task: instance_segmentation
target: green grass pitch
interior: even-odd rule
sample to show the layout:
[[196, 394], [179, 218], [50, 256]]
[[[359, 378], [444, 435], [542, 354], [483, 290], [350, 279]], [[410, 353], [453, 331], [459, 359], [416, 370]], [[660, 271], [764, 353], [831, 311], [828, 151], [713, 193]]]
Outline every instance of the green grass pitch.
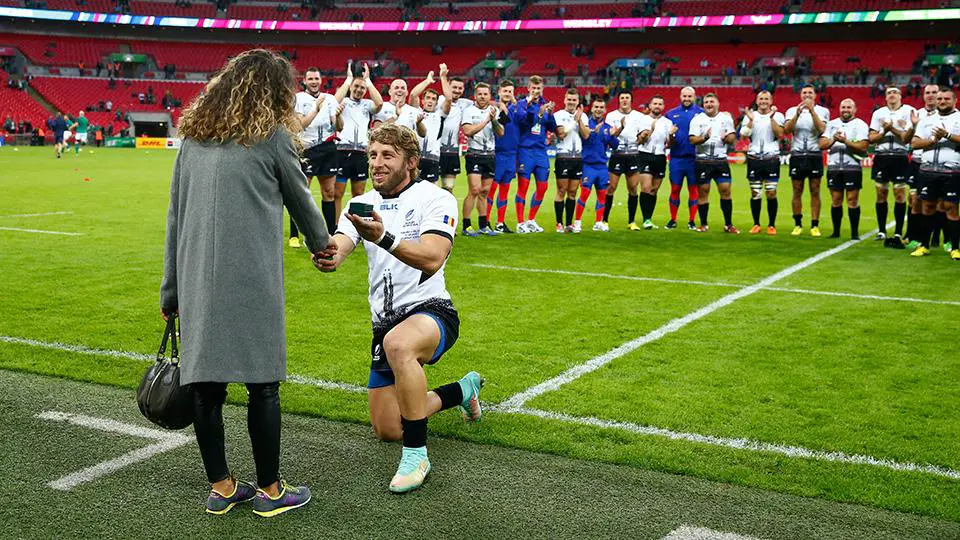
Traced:
[[[957, 266], [940, 250], [919, 260], [868, 239], [792, 273], [773, 285], [723, 307], [525, 404], [539, 411], [701, 435], [935, 467], [951, 472], [960, 470], [960, 361], [955, 351], [960, 303]], [[553, 233], [552, 184], [538, 218], [545, 234], [489, 238], [458, 238], [447, 266], [447, 284], [462, 318], [461, 340], [443, 360], [426, 371], [431, 385], [446, 383], [475, 368], [487, 378], [483, 401], [495, 404], [846, 241], [847, 217], [842, 241], [829, 239], [829, 195], [824, 187], [823, 238], [791, 237], [790, 184], [783, 175], [778, 236], [745, 234], [751, 223], [744, 167], [734, 166], [734, 223], [745, 232], [736, 238], [723, 234], [716, 192], [711, 205], [711, 232], [702, 235], [685, 230], [631, 232], [626, 229], [626, 185], [619, 186], [609, 234], [592, 232], [592, 197], [580, 236]], [[0, 336], [151, 355], [163, 326], [158, 313], [165, 215], [174, 152], [101, 149], [55, 160], [52, 149], [14, 149], [0, 147]], [[800, 457], [758, 449], [743, 449], [495, 410], [479, 425], [465, 425], [452, 413], [431, 419], [431, 432], [446, 438], [557, 455], [602, 467], [614, 464], [960, 522], [960, 479], [924, 472]], [[285, 248], [289, 372], [309, 378], [365, 385], [369, 364], [369, 312], [366, 300], [366, 263], [361, 249], [334, 275], [322, 275], [312, 268], [304, 251]], [[125, 358], [71, 354], [7, 341], [0, 341], [0, 368], [133, 389], [145, 364]], [[287, 412], [361, 424], [368, 420], [364, 395], [289, 383], [282, 390]], [[864, 178], [862, 235], [875, 227], [873, 186]], [[668, 186], [662, 187], [654, 222], [666, 223]], [[69, 232], [80, 236], [43, 234], [14, 229]]]

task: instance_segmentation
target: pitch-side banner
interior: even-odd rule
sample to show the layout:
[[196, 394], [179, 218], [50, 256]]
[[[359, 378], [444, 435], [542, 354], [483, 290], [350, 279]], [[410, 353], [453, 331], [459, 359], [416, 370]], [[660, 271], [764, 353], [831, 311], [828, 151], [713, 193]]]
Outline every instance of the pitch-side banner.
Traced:
[[623, 18], [589, 19], [499, 20], [404, 22], [356, 22], [249, 20], [112, 14], [4, 7], [0, 7], [0, 17], [125, 25], [248, 30], [346, 32], [422, 32], [437, 31], [460, 32], [561, 30], [592, 29], [624, 29], [735, 26], [762, 26], [788, 24], [819, 24], [960, 20], [960, 8], [882, 11], [832, 12], [814, 13]]

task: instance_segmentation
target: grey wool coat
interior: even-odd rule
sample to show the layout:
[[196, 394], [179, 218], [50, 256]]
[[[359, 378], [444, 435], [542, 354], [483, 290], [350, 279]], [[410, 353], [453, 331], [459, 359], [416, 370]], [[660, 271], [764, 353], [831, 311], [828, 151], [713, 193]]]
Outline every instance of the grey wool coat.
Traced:
[[186, 139], [176, 157], [167, 216], [164, 273], [160, 294], [160, 307], [170, 310], [179, 309], [182, 351], [181, 384], [204, 382], [268, 383], [286, 379], [285, 302], [283, 276], [283, 209], [284, 205], [303, 233], [311, 253], [324, 249], [330, 239], [322, 215], [311, 195], [290, 135], [279, 128], [267, 139], [248, 148], [232, 142], [219, 144]]

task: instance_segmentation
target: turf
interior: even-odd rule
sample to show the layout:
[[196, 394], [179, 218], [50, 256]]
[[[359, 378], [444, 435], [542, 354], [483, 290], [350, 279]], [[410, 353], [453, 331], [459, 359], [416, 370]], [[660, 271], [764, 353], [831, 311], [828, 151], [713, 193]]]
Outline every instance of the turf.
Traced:
[[[530, 404], [541, 409], [688, 431], [960, 469], [959, 390], [952, 383], [960, 364], [949, 352], [960, 307], [761, 291], [722, 309]], [[838, 244], [834, 239], [790, 236], [789, 183], [784, 181], [778, 237], [720, 234], [719, 204], [712, 204], [712, 232], [703, 235], [684, 231], [626, 232], [625, 185], [618, 192], [609, 234], [535, 235], [457, 240], [447, 268], [447, 283], [463, 320], [460, 342], [427, 376], [439, 385], [476, 368], [489, 380], [483, 399], [495, 403], [731, 293], [735, 288], [528, 272], [476, 266], [492, 265], [749, 285]], [[0, 226], [75, 232], [84, 236], [53, 236], [0, 230], [0, 322], [0, 335], [149, 354], [155, 350], [162, 327], [157, 314], [165, 215], [173, 153], [106, 149], [54, 161], [51, 149], [1, 149], [0, 216], [28, 213], [73, 212], [43, 217], [0, 217]], [[472, 441], [626, 465], [960, 521], [960, 482], [940, 477], [716, 447], [493, 412], [480, 428], [467, 428], [450, 416], [431, 421], [431, 432]], [[361, 249], [334, 275], [317, 274], [302, 251], [287, 250], [286, 271], [289, 373], [363, 386], [369, 363], [369, 312], [366, 302], [366, 263]], [[941, 253], [919, 260], [866, 241], [784, 279], [775, 286], [826, 291], [956, 301], [956, 266]], [[0, 367], [132, 388], [144, 366], [132, 360], [80, 355], [0, 342]], [[365, 396], [290, 384], [284, 386], [284, 406], [287, 411], [359, 423], [366, 422]], [[744, 169], [735, 165], [735, 224], [745, 230], [750, 224]], [[874, 227], [872, 188], [862, 195], [862, 233]], [[553, 222], [552, 186], [538, 220], [545, 228]], [[662, 225], [668, 219], [664, 187], [654, 220]], [[825, 203], [824, 232], [829, 235], [829, 211]]]

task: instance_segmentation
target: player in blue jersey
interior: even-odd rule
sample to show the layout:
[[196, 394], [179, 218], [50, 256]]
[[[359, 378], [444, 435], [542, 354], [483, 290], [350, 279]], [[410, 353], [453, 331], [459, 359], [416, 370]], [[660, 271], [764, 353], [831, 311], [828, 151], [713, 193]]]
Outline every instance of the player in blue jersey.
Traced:
[[[544, 231], [536, 222], [535, 219], [548, 186], [549, 174], [549, 159], [546, 152], [546, 135], [548, 131], [556, 131], [556, 124], [553, 114], [555, 103], [546, 101], [542, 96], [543, 88], [543, 79], [536, 75], [529, 77], [528, 96], [518, 104], [519, 115], [518, 119], [520, 138], [519, 142], [518, 183], [517, 195], [515, 200], [518, 220], [517, 233], [537, 233]], [[536, 190], [530, 205], [530, 219], [525, 218], [526, 197], [531, 177], [536, 179]]]
[[699, 197], [699, 190], [695, 170], [695, 147], [689, 140], [689, 128], [691, 120], [698, 114], [705, 111], [696, 104], [696, 91], [691, 87], [683, 87], [680, 95], [681, 105], [667, 112], [666, 115], [677, 128], [671, 148], [669, 168], [669, 179], [671, 184], [670, 205], [671, 219], [666, 226], [667, 230], [676, 228], [682, 186], [685, 178], [688, 186], [688, 200], [689, 214], [688, 229], [696, 230], [695, 217], [698, 211], [697, 204]]
[[605, 122], [606, 104], [602, 98], [595, 98], [591, 104], [591, 113], [589, 118], [582, 118], [579, 128], [582, 141], [582, 150], [583, 172], [580, 197], [577, 203], [573, 232], [578, 234], [582, 229], [581, 218], [591, 191], [595, 187], [597, 192], [596, 207], [596, 220], [592, 230], [606, 232], [610, 229], [603, 221], [606, 198], [610, 178], [607, 168], [607, 150], [616, 150], [619, 144], [618, 137], [611, 135], [611, 126]]
[[495, 136], [496, 175], [487, 198], [487, 216], [489, 221], [495, 201], [497, 210], [496, 231], [509, 234], [514, 232], [504, 223], [506, 211], [507, 200], [510, 184], [517, 175], [519, 142], [518, 105], [515, 96], [515, 84], [509, 80], [503, 80], [499, 85], [498, 92], [500, 116], [499, 120], [504, 129], [504, 134]]

